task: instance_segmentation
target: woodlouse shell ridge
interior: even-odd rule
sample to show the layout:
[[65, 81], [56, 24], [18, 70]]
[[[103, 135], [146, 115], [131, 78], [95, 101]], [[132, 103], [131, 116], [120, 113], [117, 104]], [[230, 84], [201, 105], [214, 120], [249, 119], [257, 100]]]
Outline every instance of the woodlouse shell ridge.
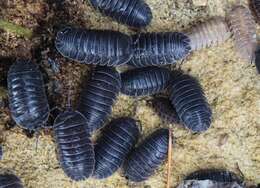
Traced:
[[37, 130], [45, 125], [48, 119], [50, 110], [49, 111], [49, 106], [44, 86], [44, 83], [42, 75], [38, 68], [38, 66], [30, 61], [26, 60], [19, 60], [10, 67], [7, 78], [8, 86], [9, 106], [11, 113], [12, 117], [16, 123], [25, 129], [32, 130]]
[[102, 136], [97, 140], [97, 144], [95, 146], [95, 160], [96, 162], [95, 167], [94, 178], [101, 179], [106, 178], [110, 176], [120, 167], [131, 150], [136, 143], [139, 136], [139, 130], [137, 124], [135, 120], [127, 117], [123, 117], [118, 119], [112, 120], [105, 128], [102, 132]]
[[103, 15], [109, 16], [120, 23], [122, 23], [132, 27], [141, 28], [146, 26], [149, 25], [152, 19], [152, 13], [150, 7], [142, 0], [123, 0], [125, 1], [115, 0], [108, 1], [100, 0], [90, 0], [94, 8], [99, 10]]
[[189, 129], [194, 132], [204, 132], [210, 127], [212, 119], [212, 112], [210, 107], [208, 103], [203, 90], [201, 86], [198, 81], [194, 78], [181, 72], [175, 71], [173, 74], [171, 85], [171, 91], [170, 98], [172, 102], [183, 125]]
[[124, 164], [123, 167], [124, 174], [127, 179], [134, 182], [140, 182], [146, 180], [151, 176], [152, 176], [154, 172], [163, 162], [166, 159], [168, 151], [169, 134], [169, 130], [167, 129], [158, 129], [150, 135], [142, 142], [132, 151], [127, 159]]
[[161, 92], [165, 90], [168, 86], [170, 82], [171, 78], [171, 74], [169, 70], [165, 68], [153, 67], [145, 67], [143, 68], [135, 69], [127, 71], [121, 74], [122, 84], [121, 92], [124, 94], [131, 96], [146, 96], [156, 94]]
[[56, 48], [63, 56], [82, 63], [106, 66], [118, 66], [127, 63], [131, 59], [132, 55], [132, 42], [130, 37], [122, 33], [116, 31], [108, 30], [91, 30], [83, 29], [79, 28], [65, 27], [57, 33], [55, 43]]

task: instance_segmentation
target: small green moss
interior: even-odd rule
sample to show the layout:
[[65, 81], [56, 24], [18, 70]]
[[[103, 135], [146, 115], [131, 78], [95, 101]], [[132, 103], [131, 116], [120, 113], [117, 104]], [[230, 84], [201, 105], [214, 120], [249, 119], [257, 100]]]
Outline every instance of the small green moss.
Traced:
[[21, 37], [30, 38], [31, 38], [33, 33], [30, 29], [14, 24], [7, 21], [3, 20], [0, 19], [0, 29], [2, 29], [6, 31], [7, 32], [9, 32]]

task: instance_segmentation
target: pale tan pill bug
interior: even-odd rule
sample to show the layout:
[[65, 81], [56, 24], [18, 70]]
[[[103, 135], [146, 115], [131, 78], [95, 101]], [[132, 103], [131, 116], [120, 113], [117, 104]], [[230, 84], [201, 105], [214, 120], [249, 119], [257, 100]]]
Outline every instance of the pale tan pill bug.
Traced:
[[232, 8], [232, 9], [228, 14], [227, 18], [230, 29], [232, 33], [235, 44], [235, 48], [241, 59], [242, 59], [249, 62], [254, 62], [255, 58], [255, 54], [257, 46], [256, 31], [256, 24], [250, 11], [248, 8], [242, 5], [237, 5]]
[[191, 43], [191, 48], [193, 51], [203, 49], [209, 47], [216, 46], [223, 43], [224, 42], [231, 37], [231, 33], [230, 31], [227, 23], [223, 17], [214, 17], [204, 22], [200, 23], [193, 27], [188, 31], [188, 35], [190, 39]]

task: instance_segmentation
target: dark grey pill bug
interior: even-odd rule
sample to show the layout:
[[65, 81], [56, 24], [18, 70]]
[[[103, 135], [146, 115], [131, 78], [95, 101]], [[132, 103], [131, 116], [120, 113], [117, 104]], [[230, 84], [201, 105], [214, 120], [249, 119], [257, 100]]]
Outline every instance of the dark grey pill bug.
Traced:
[[105, 123], [112, 111], [112, 108], [115, 102], [120, 91], [121, 85], [121, 79], [120, 75], [114, 68], [108, 67], [96, 67], [94, 71], [90, 80], [86, 84], [81, 93], [79, 104], [77, 109], [86, 117], [87, 121], [87, 128], [90, 133], [104, 126]]
[[134, 35], [132, 36], [133, 46], [133, 58], [127, 64], [136, 67], [159, 66], [172, 64], [176, 63], [176, 61], [184, 59], [191, 51], [190, 38], [186, 34], [177, 32], [168, 32], [164, 33], [145, 33]]
[[258, 48], [255, 54], [255, 64], [258, 74], [260, 74], [260, 48], [258, 45]]
[[241, 185], [243, 182], [243, 180], [238, 176], [234, 173], [223, 169], [203, 169], [205, 170], [200, 170], [192, 173], [185, 178], [185, 180], [209, 180], [219, 182], [228, 183], [235, 182]]
[[48, 119], [50, 110], [49, 111], [49, 106], [44, 86], [44, 83], [42, 75], [38, 68], [38, 66], [28, 60], [19, 60], [11, 66], [9, 70], [7, 79], [8, 85], [9, 106], [11, 113], [12, 117], [16, 123], [25, 129], [32, 130], [37, 130], [45, 125]]
[[23, 188], [23, 186], [21, 180], [16, 176], [12, 174], [1, 174], [0, 177], [0, 188]]
[[121, 76], [122, 81], [122, 85], [121, 92], [126, 95], [133, 96], [146, 96], [160, 93], [168, 87], [171, 79], [171, 73], [168, 69], [164, 68], [156, 67], [145, 67], [143, 68], [133, 69], [122, 73]]
[[4, 146], [0, 145], [0, 160], [4, 159], [3, 158], [3, 147]]
[[167, 129], [158, 129], [149, 136], [138, 146], [130, 153], [123, 166], [123, 171], [126, 178], [131, 181], [135, 182], [139, 182], [147, 180], [149, 177], [153, 175], [155, 171], [164, 161], [167, 157], [168, 150], [169, 134], [169, 130]]
[[86, 131], [87, 121], [84, 116], [80, 113], [76, 111], [72, 111], [71, 109], [68, 109], [64, 112], [59, 114], [55, 120], [53, 128], [55, 136], [55, 140], [57, 147], [58, 158], [61, 166], [66, 175], [72, 179], [72, 180], [77, 181], [83, 180], [91, 176], [94, 170], [95, 159], [94, 158], [94, 147], [92, 142], [90, 138], [90, 134]]
[[161, 119], [163, 123], [178, 124], [180, 123], [180, 120], [176, 111], [176, 110], [169, 99], [170, 98], [164, 97], [157, 96], [159, 97], [154, 97], [147, 102], [148, 106], [152, 108], [155, 112], [157, 114], [158, 114]]
[[150, 24], [150, 23], [152, 19], [152, 13], [150, 7], [142, 0], [112, 0], [108, 1], [104, 0], [90, 0], [90, 1], [94, 8], [99, 10], [104, 15], [111, 17], [120, 23], [125, 24], [132, 27], [141, 28], [145, 27]]
[[212, 119], [212, 112], [209, 104], [208, 103], [203, 90], [201, 86], [197, 80], [193, 77], [189, 75], [184, 74], [181, 72], [175, 71], [173, 73], [170, 92], [170, 99], [177, 112], [182, 124], [189, 129], [194, 132], [204, 132], [210, 127]]
[[97, 144], [95, 146], [95, 163], [96, 161], [95, 167], [94, 178], [101, 179], [106, 178], [110, 176], [119, 169], [122, 164], [129, 153], [138, 140], [139, 134], [139, 129], [137, 124], [135, 120], [127, 117], [121, 117], [123, 118], [116, 119], [110, 122], [105, 128], [102, 132], [102, 136], [97, 140]]
[[58, 32], [56, 38], [55, 44], [56, 48], [63, 56], [82, 63], [87, 64], [114, 66], [121, 65], [127, 63], [131, 59], [132, 55], [132, 45], [131, 37], [116, 31], [106, 30], [89, 30], [77, 28], [67, 27]]

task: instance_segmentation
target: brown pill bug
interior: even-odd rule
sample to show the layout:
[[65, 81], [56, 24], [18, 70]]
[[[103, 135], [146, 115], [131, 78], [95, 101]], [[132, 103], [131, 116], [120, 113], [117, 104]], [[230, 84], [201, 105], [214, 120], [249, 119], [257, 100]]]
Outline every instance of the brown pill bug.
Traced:
[[163, 123], [178, 124], [180, 123], [180, 120], [177, 114], [176, 110], [169, 99], [165, 97], [159, 96], [155, 96], [157, 97], [154, 97], [147, 102], [148, 106], [152, 108], [155, 112], [157, 114], [158, 114], [161, 119]]
[[235, 47], [237, 52], [243, 60], [247, 61], [251, 63], [255, 60], [255, 52], [257, 47], [256, 30], [256, 25], [251, 13], [249, 9], [241, 5], [237, 5], [230, 11], [227, 17], [228, 17], [229, 26], [231, 30], [235, 43]]
[[227, 23], [224, 18], [220, 17], [215, 17], [203, 23], [197, 25], [191, 28], [188, 35], [191, 41], [191, 49], [194, 50], [198, 50], [203, 49], [209, 47], [218, 45], [224, 42], [231, 37], [231, 34]]
[[260, 0], [250, 0], [250, 7], [255, 17], [257, 22], [260, 23]]

